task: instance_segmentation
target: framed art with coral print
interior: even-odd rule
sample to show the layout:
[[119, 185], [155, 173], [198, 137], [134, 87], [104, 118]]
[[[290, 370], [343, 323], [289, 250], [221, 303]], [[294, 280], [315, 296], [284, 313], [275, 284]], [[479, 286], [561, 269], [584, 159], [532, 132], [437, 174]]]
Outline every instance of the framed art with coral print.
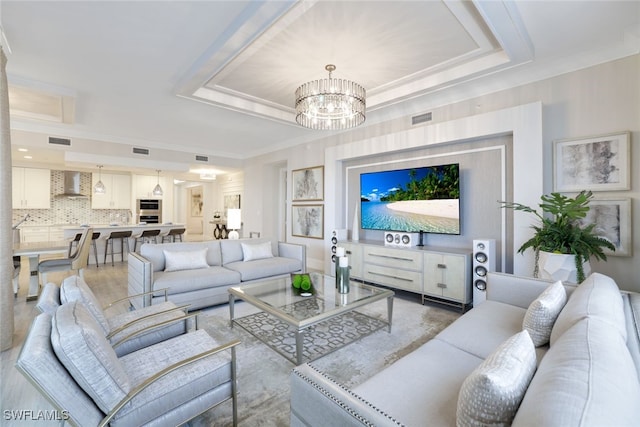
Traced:
[[583, 190], [604, 191], [630, 190], [630, 132], [625, 132], [586, 138], [553, 141], [554, 192], [578, 192]]

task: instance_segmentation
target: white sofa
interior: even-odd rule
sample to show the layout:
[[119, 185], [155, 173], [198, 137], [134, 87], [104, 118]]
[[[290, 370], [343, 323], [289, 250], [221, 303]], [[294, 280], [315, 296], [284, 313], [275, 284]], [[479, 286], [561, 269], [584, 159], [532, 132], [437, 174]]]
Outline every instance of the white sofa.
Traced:
[[[549, 282], [497, 273], [488, 276], [487, 300], [463, 315], [434, 338], [358, 386], [348, 389], [334, 381], [311, 364], [304, 364], [294, 369], [291, 375], [291, 426], [425, 426], [483, 425], [498, 411], [491, 406], [514, 404], [510, 417], [502, 425], [547, 427], [594, 426], [637, 426], [640, 422], [640, 293], [621, 292], [612, 278], [596, 273], [591, 275], [578, 287], [564, 286], [566, 304], [558, 306], [559, 315], [552, 314], [547, 326], [551, 344], [535, 346], [529, 337], [536, 335], [523, 332], [523, 324], [529, 307], [544, 307], [538, 297], [550, 286]], [[523, 380], [519, 397], [514, 399], [513, 385], [520, 376], [517, 370], [509, 374], [509, 368], [527, 366], [527, 354], [532, 353], [530, 375]], [[530, 346], [526, 351], [501, 352], [506, 344], [526, 336]], [[497, 388], [498, 396], [488, 391]], [[480, 371], [490, 372], [479, 376]]]
[[[189, 304], [189, 310], [205, 307], [228, 302], [228, 291], [230, 287], [253, 281], [284, 276], [293, 273], [306, 271], [306, 248], [301, 245], [274, 241], [265, 238], [257, 239], [217, 240], [201, 242], [183, 242], [159, 244], [143, 244], [140, 249], [140, 253], [129, 253], [128, 258], [128, 288], [129, 296], [168, 288], [168, 299], [176, 304]], [[132, 299], [132, 305], [137, 308], [154, 304], [164, 300], [164, 292]]]

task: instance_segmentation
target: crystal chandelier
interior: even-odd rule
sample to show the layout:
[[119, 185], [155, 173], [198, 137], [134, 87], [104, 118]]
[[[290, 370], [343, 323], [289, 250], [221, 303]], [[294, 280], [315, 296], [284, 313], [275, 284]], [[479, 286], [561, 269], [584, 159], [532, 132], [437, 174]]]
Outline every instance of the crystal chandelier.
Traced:
[[301, 85], [296, 91], [296, 122], [305, 127], [318, 130], [335, 130], [346, 129], [358, 126], [365, 121], [366, 99], [366, 90], [356, 82], [340, 79], [333, 79], [330, 74], [336, 69], [336, 65], [328, 64], [325, 68], [329, 73], [329, 78], [312, 81]]

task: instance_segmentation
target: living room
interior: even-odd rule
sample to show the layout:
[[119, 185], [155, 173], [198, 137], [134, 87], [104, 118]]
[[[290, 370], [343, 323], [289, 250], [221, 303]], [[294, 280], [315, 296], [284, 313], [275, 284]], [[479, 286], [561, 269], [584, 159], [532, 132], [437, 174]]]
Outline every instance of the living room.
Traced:
[[[404, 96], [404, 102], [382, 102], [380, 90], [364, 125], [345, 132], [324, 132], [296, 128], [292, 136], [270, 135], [280, 130], [278, 122], [256, 118], [256, 113], [247, 118], [248, 128], [260, 119], [262, 131], [249, 131], [237, 140], [251, 139], [244, 156], [224, 150], [225, 144], [208, 147], [204, 144], [186, 149], [167, 142], [161, 135], [114, 135], [112, 141], [87, 128], [80, 95], [76, 112], [78, 123], [53, 125], [24, 118], [11, 119], [11, 144], [44, 149], [49, 135], [72, 138], [75, 153], [66, 157], [69, 164], [88, 172], [96, 172], [96, 164], [106, 164], [105, 169], [118, 172], [142, 166], [145, 175], [154, 175], [159, 168], [167, 182], [183, 177], [182, 166], [192, 154], [208, 154], [210, 163], [222, 172], [214, 183], [204, 183], [204, 235], [213, 234], [209, 219], [224, 208], [224, 195], [230, 191], [241, 193], [243, 232], [255, 231], [307, 247], [307, 265], [314, 270], [331, 271], [329, 235], [333, 229], [346, 229], [351, 236], [357, 203], [360, 199], [357, 176], [373, 164], [395, 169], [416, 165], [457, 161], [462, 165], [462, 233], [454, 236], [426, 234], [426, 245], [470, 249], [474, 238], [489, 238], [498, 240], [498, 270], [529, 276], [533, 268], [533, 253], [517, 254], [517, 249], [530, 235], [531, 218], [501, 210], [498, 200], [511, 200], [535, 206], [540, 196], [554, 190], [554, 146], [555, 142], [630, 132], [630, 189], [597, 193], [600, 199], [630, 200], [630, 244], [625, 256], [613, 255], [605, 262], [593, 262], [592, 269], [612, 277], [621, 289], [639, 292], [640, 254], [638, 230], [640, 186], [640, 150], [636, 149], [639, 132], [640, 102], [640, 66], [637, 3], [616, 3], [617, 7], [630, 7], [636, 23], [619, 28], [617, 50], [591, 40], [575, 43], [575, 56], [550, 54], [539, 49], [530, 61], [539, 64], [533, 75], [501, 77], [500, 71], [482, 79], [472, 75], [457, 82], [456, 88], [437, 85]], [[292, 210], [290, 182], [283, 183], [295, 170], [323, 166], [324, 188], [323, 217], [322, 238], [298, 237], [282, 223]], [[11, 5], [4, 4], [2, 23], [15, 53], [8, 56], [9, 83], [28, 83], [28, 67], [13, 68], [22, 54], [19, 40], [11, 40]], [[140, 161], [128, 152], [130, 145], [150, 146], [157, 137], [152, 159]], [[175, 142], [190, 122], [207, 114], [193, 112], [172, 135]], [[382, 232], [360, 230], [360, 240], [383, 241]], [[588, 60], [577, 49], [589, 43], [599, 48]], [[174, 208], [173, 222], [184, 222], [187, 209], [183, 206]], [[222, 140], [234, 141], [235, 133], [218, 123]], [[412, 125], [412, 118], [430, 112], [432, 120]], [[339, 63], [336, 75], [359, 78]], [[186, 200], [184, 187], [177, 185], [175, 200]], [[224, 120], [230, 118], [232, 109], [215, 109]], [[117, 93], [125, 100], [129, 90], [135, 91], [135, 83]], [[311, 78], [322, 77], [322, 72], [293, 82], [293, 87]], [[225, 177], [232, 177], [241, 187], [230, 187], [230, 181], [222, 182]], [[57, 160], [45, 167], [60, 169]], [[114, 110], [114, 118], [129, 121]], [[50, 79], [49, 86], [65, 85]], [[522, 5], [523, 12], [534, 6]], [[603, 56], [607, 49], [612, 57]], [[26, 164], [14, 158], [15, 164]]]

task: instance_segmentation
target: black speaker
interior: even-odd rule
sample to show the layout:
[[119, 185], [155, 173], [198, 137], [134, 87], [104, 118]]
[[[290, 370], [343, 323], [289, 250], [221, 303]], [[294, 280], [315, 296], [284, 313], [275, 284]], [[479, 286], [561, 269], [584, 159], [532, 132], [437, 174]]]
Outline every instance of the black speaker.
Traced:
[[473, 241], [473, 270], [472, 274], [473, 280], [473, 304], [476, 305], [486, 300], [486, 287], [487, 281], [486, 277], [487, 273], [495, 271], [496, 267], [496, 243], [495, 239], [478, 239]]
[[331, 259], [332, 263], [336, 263], [336, 249], [339, 245], [339, 242], [343, 242], [347, 240], [347, 236], [348, 230], [346, 229], [336, 229], [331, 232], [330, 240]]

